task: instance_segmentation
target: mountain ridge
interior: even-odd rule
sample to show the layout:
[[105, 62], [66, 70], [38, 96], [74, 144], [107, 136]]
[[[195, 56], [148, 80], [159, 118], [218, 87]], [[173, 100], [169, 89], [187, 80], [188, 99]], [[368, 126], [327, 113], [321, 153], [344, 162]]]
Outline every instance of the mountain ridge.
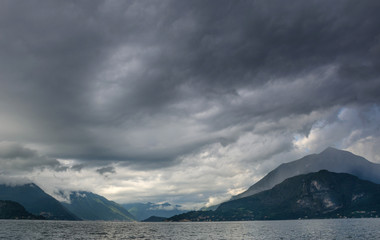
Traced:
[[24, 207], [20, 204], [16, 202], [7, 200], [0, 200], [0, 219], [44, 219], [44, 218], [40, 216], [36, 216], [26, 211]]
[[167, 218], [175, 215], [183, 213], [188, 211], [178, 209], [180, 205], [173, 205], [167, 202], [161, 203], [154, 203], [148, 202], [146, 203], [136, 203], [122, 204], [123, 207], [128, 210], [131, 214], [135, 216], [137, 220], [142, 221], [152, 216], [161, 217]]
[[51, 196], [43, 191], [40, 187], [33, 183], [26, 184], [13, 186], [2, 184], [0, 184], [0, 200], [8, 200], [16, 202], [22, 205], [26, 210], [34, 215], [41, 216], [49, 220], [78, 220], [80, 219], [64, 207], [61, 203]]
[[271, 171], [260, 180], [248, 188], [247, 190], [240, 194], [233, 196], [230, 200], [235, 200], [244, 197], [250, 196], [259, 192], [270, 189], [287, 178], [303, 174], [314, 172], [325, 169], [326, 170], [339, 173], [348, 173], [357, 176], [362, 179], [372, 181], [376, 183], [380, 183], [380, 164], [371, 162], [364, 158], [347, 151], [340, 150], [330, 147], [318, 154], [311, 154], [296, 160], [279, 165], [278, 167]]
[[285, 180], [271, 189], [260, 192], [250, 196], [222, 203], [215, 211], [196, 211], [178, 215], [168, 219], [167, 221], [231, 221], [254, 220], [278, 220], [308, 218], [335, 218], [358, 217], [380, 217], [380, 185], [369, 181], [360, 179], [353, 175], [345, 173], [335, 173], [324, 170], [319, 171], [319, 172], [304, 174], [289, 178]]
[[70, 203], [65, 202], [61, 202], [64, 206], [79, 217], [84, 220], [92, 220], [115, 221], [136, 221], [135, 217], [131, 214], [124, 208], [120, 205], [115, 202], [109, 200], [104, 197], [91, 192], [83, 191], [72, 191], [69, 195], [69, 199]]

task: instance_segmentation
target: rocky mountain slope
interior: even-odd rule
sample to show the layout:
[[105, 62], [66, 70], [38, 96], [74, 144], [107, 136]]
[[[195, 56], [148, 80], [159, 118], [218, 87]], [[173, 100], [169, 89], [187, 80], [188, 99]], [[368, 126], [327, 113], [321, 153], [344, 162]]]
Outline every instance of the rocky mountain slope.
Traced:
[[314, 172], [325, 169], [332, 172], [347, 173], [354, 175], [362, 179], [371, 181], [376, 183], [380, 183], [380, 164], [373, 163], [362, 157], [353, 154], [349, 152], [336, 149], [331, 147], [318, 154], [314, 154], [306, 156], [298, 160], [282, 164], [278, 167], [269, 173], [259, 181], [253, 185], [246, 191], [233, 197], [232, 199], [237, 199], [253, 195], [259, 192], [270, 189], [288, 178], [302, 174]]
[[68, 199], [70, 203], [62, 202], [64, 206], [80, 218], [84, 220], [92, 220], [115, 221], [134, 221], [136, 220], [134, 216], [130, 214], [127, 210], [120, 205], [101, 196], [90, 192], [82, 191], [74, 191], [76, 192], [71, 192]]
[[324, 170], [315, 173], [311, 173], [297, 176], [287, 179], [269, 190], [263, 191], [254, 195], [227, 202], [220, 205], [216, 211], [206, 211], [191, 212], [169, 218], [168, 221], [224, 221], [247, 220], [270, 220], [287, 219], [310, 218], [331, 218], [354, 217], [380, 217], [380, 184], [376, 184], [359, 178], [350, 174], [342, 173], [335, 173]]
[[64, 207], [61, 203], [51, 196], [46, 193], [34, 183], [31, 183], [22, 185], [14, 186], [0, 184], [0, 200], [9, 200], [17, 202], [23, 206], [29, 212], [33, 214], [38, 216], [42, 216], [47, 219], [54, 220], [78, 220], [80, 219]]

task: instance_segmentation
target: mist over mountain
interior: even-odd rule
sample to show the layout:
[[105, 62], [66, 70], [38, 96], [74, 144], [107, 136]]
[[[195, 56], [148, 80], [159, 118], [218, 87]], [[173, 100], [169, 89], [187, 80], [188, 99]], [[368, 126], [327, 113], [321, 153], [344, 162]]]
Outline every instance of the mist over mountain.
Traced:
[[9, 200], [14, 201], [22, 205], [29, 212], [33, 214], [38, 216], [42, 216], [47, 219], [52, 220], [79, 220], [77, 216], [76, 216], [67, 209], [58, 201], [54, 198], [46, 193], [34, 183], [29, 183], [22, 185], [15, 185], [13, 186], [1, 184], [0, 187], [0, 200]]
[[282, 164], [278, 167], [269, 173], [259, 181], [250, 187], [249, 189], [242, 193], [233, 197], [232, 200], [249, 196], [271, 188], [288, 178], [302, 174], [314, 172], [325, 169], [332, 172], [343, 173], [348, 173], [356, 176], [362, 179], [371, 181], [376, 183], [380, 183], [380, 164], [373, 163], [362, 157], [353, 154], [347, 151], [343, 151], [330, 147], [320, 153], [308, 155], [298, 160]]
[[357, 177], [350, 174], [342, 173], [334, 173], [326, 170], [322, 170], [316, 173], [311, 173], [297, 176], [287, 179], [269, 190], [263, 191], [254, 195], [222, 203], [216, 211], [203, 211], [191, 212], [175, 216], [167, 220], [170, 221], [229, 221], [252, 220], [272, 220], [287, 219], [310, 218], [334, 218], [357, 217], [379, 217], [380, 213], [380, 184], [376, 184], [370, 181], [362, 180]]
[[179, 214], [187, 212], [188, 211], [179, 209], [182, 206], [178, 205], [173, 205], [167, 202], [163, 203], [153, 203], [150, 202], [146, 203], [138, 203], [122, 204], [123, 207], [128, 210], [131, 214], [135, 216], [137, 220], [141, 221], [147, 219], [152, 216], [159, 217], [167, 218]]
[[69, 199], [68, 199], [70, 203], [62, 202], [64, 206], [79, 217], [84, 220], [92, 220], [115, 221], [135, 221], [135, 217], [132, 215], [124, 208], [120, 205], [112, 201], [110, 201], [104, 197], [91, 192], [81, 191], [74, 191], [69, 194]]

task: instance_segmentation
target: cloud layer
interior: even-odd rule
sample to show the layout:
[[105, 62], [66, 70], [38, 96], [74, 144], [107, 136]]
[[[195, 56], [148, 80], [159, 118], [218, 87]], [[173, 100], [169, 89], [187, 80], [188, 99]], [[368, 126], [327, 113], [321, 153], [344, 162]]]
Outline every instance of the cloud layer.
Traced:
[[[75, 183], [80, 178], [84, 188], [93, 189], [98, 185], [101, 192], [122, 201], [171, 198], [194, 203], [216, 199], [248, 186], [279, 163], [291, 160], [309, 152], [317, 152], [330, 145], [351, 150], [379, 163], [380, 155], [376, 147], [379, 143], [380, 57], [380, 5], [378, 1], [311, 1], [293, 0], [285, 4], [281, 0], [253, 1], [142, 1], [1, 1], [0, 9], [0, 162], [3, 175], [27, 175], [36, 181], [49, 178], [45, 188], [52, 189], [63, 182], [69, 187], [78, 188]], [[118, 188], [117, 182], [123, 182], [125, 187]], [[107, 190], [112, 185], [115, 190]]]

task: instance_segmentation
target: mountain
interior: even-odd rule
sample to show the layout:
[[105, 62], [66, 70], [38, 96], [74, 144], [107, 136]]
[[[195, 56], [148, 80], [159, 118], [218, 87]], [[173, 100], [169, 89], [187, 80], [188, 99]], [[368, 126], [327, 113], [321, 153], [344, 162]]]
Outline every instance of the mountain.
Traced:
[[101, 196], [90, 192], [80, 191], [70, 192], [69, 199], [70, 203], [62, 202], [64, 206], [79, 217], [84, 220], [93, 220], [116, 221], [135, 221], [135, 218], [125, 209], [120, 205]]
[[263, 191], [254, 195], [226, 202], [221, 204], [216, 211], [201, 212], [203, 211], [185, 213], [172, 217], [167, 221], [219, 221], [252, 220], [272, 220], [287, 219], [310, 218], [332, 218], [355, 217], [380, 217], [380, 184], [376, 184], [370, 181], [362, 180], [357, 177], [350, 174], [342, 173], [334, 173], [326, 170], [322, 170], [316, 173], [311, 173], [297, 176], [287, 179], [269, 190]]
[[208, 207], [203, 207], [199, 210], [202, 211], [213, 211], [217, 209], [220, 205], [221, 204], [216, 204], [218, 205], [212, 205]]
[[354, 175], [362, 179], [371, 181], [376, 183], [380, 183], [380, 164], [376, 164], [369, 161], [362, 157], [353, 154], [347, 151], [343, 151], [330, 147], [318, 154], [314, 154], [306, 156], [298, 160], [282, 164], [278, 167], [269, 173], [259, 181], [250, 187], [249, 189], [242, 193], [233, 197], [231, 200], [246, 197], [265, 190], [271, 189], [272, 187], [288, 178], [302, 174], [314, 172], [325, 169], [332, 172], [347, 173]]
[[182, 206], [178, 205], [171, 205], [171, 204], [167, 202], [163, 203], [153, 203], [147, 202], [149, 203], [137, 203], [123, 204], [122, 206], [126, 209], [133, 215], [135, 216], [137, 220], [141, 221], [150, 217], [151, 216], [156, 216], [163, 217], [167, 218], [175, 215], [183, 213], [188, 211], [178, 209]]
[[18, 203], [13, 201], [4, 200], [0, 200], [0, 219], [43, 219], [43, 217], [38, 217], [26, 211], [24, 207]]
[[79, 220], [78, 218], [63, 206], [54, 198], [46, 193], [34, 183], [27, 184], [16, 186], [11, 186], [0, 184], [0, 200], [8, 200], [17, 202], [23, 206], [24, 206], [27, 211], [33, 214], [38, 216], [40, 215], [47, 219], [52, 220]]
[[167, 218], [164, 217], [152, 216], [142, 221], [143, 222], [164, 222]]

